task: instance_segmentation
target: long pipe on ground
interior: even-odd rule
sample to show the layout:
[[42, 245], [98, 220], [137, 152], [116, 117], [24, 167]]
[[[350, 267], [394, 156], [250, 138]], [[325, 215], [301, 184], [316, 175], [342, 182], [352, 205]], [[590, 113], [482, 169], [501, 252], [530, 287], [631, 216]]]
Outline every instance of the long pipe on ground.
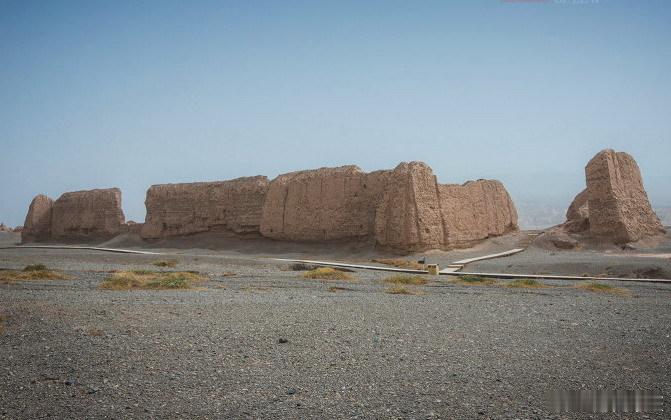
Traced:
[[522, 274], [496, 273], [463, 272], [456, 272], [452, 273], [439, 273], [446, 275], [454, 275], [459, 276], [468, 275], [493, 278], [514, 279], [538, 279], [557, 280], [580, 281], [589, 280], [593, 281], [597, 280], [608, 281], [645, 282], [656, 283], [671, 283], [671, 279], [630, 278], [608, 277], [582, 276], [552, 275]]
[[[628, 278], [606, 277], [582, 276], [550, 275], [503, 273], [495, 273], [463, 272], [460, 271], [456, 272], [439, 272], [440, 275], [458, 276], [469, 275], [483, 277], [509, 279], [540, 279], [555, 280], [578, 281], [593, 281], [597, 280], [604, 281], [648, 282], [651, 283], [671, 283], [671, 279]], [[336, 267], [349, 268], [354, 268], [370, 270], [383, 271], [400, 272], [418, 274], [429, 274], [424, 270], [416, 270], [353, 264], [331, 262], [307, 260], [287, 259], [281, 259], [275, 258], [274, 260]]]
[[12, 246], [0, 247], [0, 249], [23, 249], [27, 248], [34, 249], [61, 249], [88, 250], [92, 250], [106, 252], [119, 253], [132, 254], [155, 255], [161, 255], [161, 253], [152, 252], [146, 251], [130, 250], [126, 249], [104, 248], [99, 247], [77, 246], [58, 246], [44, 245], [40, 246], [34, 245], [27, 245], [25, 246]]

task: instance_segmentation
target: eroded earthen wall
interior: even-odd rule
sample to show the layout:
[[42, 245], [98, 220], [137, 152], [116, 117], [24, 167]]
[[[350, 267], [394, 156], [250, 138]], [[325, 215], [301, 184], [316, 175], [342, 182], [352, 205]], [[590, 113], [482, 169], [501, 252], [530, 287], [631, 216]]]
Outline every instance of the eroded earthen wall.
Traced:
[[145, 203], [147, 211], [146, 219], [141, 231], [141, 236], [148, 239], [191, 234], [210, 231], [221, 232], [225, 231], [241, 234], [259, 232], [262, 210], [269, 183], [266, 176], [255, 176], [226, 181], [155, 185], [148, 189]]
[[381, 171], [366, 173], [355, 166], [346, 166], [337, 168], [326, 168], [282, 174], [271, 182], [263, 208], [263, 213], [260, 231], [263, 236], [274, 239], [297, 241], [325, 241], [371, 237], [374, 233], [375, 211], [378, 202], [386, 187], [389, 171]]
[[597, 154], [587, 165], [585, 169], [587, 185], [589, 216], [589, 227], [590, 233], [593, 237], [611, 240], [617, 243], [624, 243], [637, 241], [647, 236], [653, 236], [664, 232], [661, 222], [653, 211], [644, 188], [639, 168], [633, 157], [625, 153], [606, 149]]
[[577, 233], [589, 230], [589, 207], [588, 203], [589, 197], [588, 191], [586, 188], [576, 196], [569, 207], [566, 213], [566, 223], [564, 224], [568, 233]]
[[50, 239], [51, 233], [51, 223], [53, 200], [47, 196], [39, 194], [31, 202], [24, 224], [23, 230], [21, 231], [23, 243], [38, 241], [44, 241]]
[[68, 192], [61, 195], [53, 204], [51, 223], [51, 239], [101, 239], [113, 237], [121, 232], [124, 221], [124, 216], [121, 206], [121, 192], [117, 187], [108, 189], [97, 189], [84, 191]]
[[501, 182], [494, 180], [478, 180], [459, 185], [454, 184], [438, 185], [441, 212], [445, 225], [445, 242], [450, 247], [458, 248], [471, 246], [478, 242], [491, 236], [497, 236], [517, 229], [517, 213], [514, 205], [507, 191]]
[[445, 247], [445, 237], [437, 191], [436, 179], [430, 167], [422, 162], [400, 163], [392, 172], [383, 196], [377, 208], [375, 231], [377, 243], [384, 247], [410, 251]]
[[379, 246], [404, 251], [464, 247], [491, 236], [502, 234], [517, 228], [517, 213], [505, 189], [499, 181], [475, 181], [460, 185], [440, 185], [429, 166], [421, 162], [400, 163], [395, 169], [364, 173], [356, 165], [296, 172], [280, 175], [271, 182], [264, 176], [241, 178], [229, 181], [155, 185], [148, 189], [146, 199], [147, 216], [144, 225], [125, 224], [121, 204], [121, 192], [117, 189], [82, 191], [63, 194], [51, 207], [48, 197], [38, 196], [33, 202], [26, 221], [28, 239], [38, 234], [53, 238], [100, 238], [139, 231], [142, 238], [149, 239], [188, 235], [203, 232], [229, 232], [235, 234], [259, 234], [272, 239], [294, 241], [374, 240]]

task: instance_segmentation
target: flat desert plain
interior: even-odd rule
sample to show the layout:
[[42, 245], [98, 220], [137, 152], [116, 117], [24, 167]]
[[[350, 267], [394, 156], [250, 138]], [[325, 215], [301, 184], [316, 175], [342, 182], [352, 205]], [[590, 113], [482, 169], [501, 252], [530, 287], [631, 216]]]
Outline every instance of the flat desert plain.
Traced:
[[[526, 419], [593, 418], [587, 413], [554, 413], [546, 403], [546, 393], [555, 390], [649, 390], [666, 397], [660, 410], [639, 414], [598, 414], [598, 418], [669, 418], [671, 393], [671, 284], [608, 281], [606, 288], [580, 288], [585, 282], [551, 281], [511, 288], [511, 281], [455, 282], [456, 276], [423, 276], [426, 284], [396, 284], [386, 281], [392, 273], [358, 270], [345, 273], [350, 279], [325, 280], [304, 278], [305, 272], [270, 257], [296, 257], [300, 253], [258, 253], [176, 248], [156, 250], [170, 255], [124, 255], [82, 250], [0, 249], [0, 274], [38, 263], [67, 277], [61, 280], [7, 280], [0, 283], [0, 418], [463, 418]], [[545, 250], [532, 247], [517, 255], [468, 265], [469, 270], [522, 273], [667, 277], [671, 271], [668, 244], [650, 252], [608, 253]], [[140, 273], [192, 271], [203, 277], [190, 288], [171, 290], [112, 290], [101, 288], [106, 278], [127, 270]], [[451, 253], [428, 253], [427, 259], [442, 263], [481, 252], [485, 249]], [[5, 233], [3, 244], [13, 243], [17, 237]], [[509, 247], [504, 238], [491, 249]], [[156, 261], [168, 261], [172, 267], [156, 267]], [[328, 259], [337, 255], [303, 255]]]

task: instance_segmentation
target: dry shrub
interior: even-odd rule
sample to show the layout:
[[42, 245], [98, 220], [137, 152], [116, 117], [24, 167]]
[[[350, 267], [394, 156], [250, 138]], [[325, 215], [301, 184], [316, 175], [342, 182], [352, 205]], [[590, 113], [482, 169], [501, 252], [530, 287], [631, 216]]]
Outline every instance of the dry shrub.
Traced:
[[10, 282], [28, 280], [66, 280], [70, 278], [60, 273], [49, 269], [42, 264], [27, 265], [23, 270], [19, 271], [15, 270], [4, 270], [0, 271], [0, 282]]
[[607, 293], [619, 295], [629, 295], [629, 291], [626, 289], [616, 287], [608, 284], [595, 282], [591, 282], [587, 283], [582, 283], [575, 286], [580, 289], [587, 290], [592, 292], [601, 293]]
[[544, 288], [549, 286], [537, 281], [533, 279], [516, 279], [506, 284], [506, 287], [517, 288]]
[[163, 267], [172, 268], [176, 267], [178, 261], [174, 260], [159, 260], [157, 261], [152, 262], [152, 265], [159, 267]]
[[309, 279], [337, 280], [353, 280], [352, 276], [340, 270], [328, 267], [321, 267], [308, 271], [304, 273], [303, 277]]
[[400, 295], [419, 295], [422, 293], [419, 291], [415, 290], [401, 286], [395, 286], [385, 290], [385, 292], [389, 294]]
[[205, 280], [202, 276], [196, 273], [190, 272], [152, 272], [145, 270], [137, 270], [133, 271], [123, 271], [114, 273], [109, 277], [104, 280], [100, 287], [103, 289], [114, 290], [164, 290], [187, 289], [191, 288], [193, 283]]
[[383, 280], [386, 283], [394, 284], [417, 285], [425, 285], [428, 281], [424, 277], [417, 275], [398, 274], [388, 277]]
[[478, 286], [493, 285], [497, 283], [495, 280], [472, 275], [463, 275], [451, 281], [454, 283], [465, 285], [471, 285]]
[[370, 261], [377, 263], [392, 266], [399, 268], [421, 270], [425, 269], [424, 265], [419, 263], [415, 261], [411, 261], [402, 259], [374, 259]]
[[43, 264], [31, 264], [24, 267], [23, 271], [44, 271], [48, 270], [46, 266]]

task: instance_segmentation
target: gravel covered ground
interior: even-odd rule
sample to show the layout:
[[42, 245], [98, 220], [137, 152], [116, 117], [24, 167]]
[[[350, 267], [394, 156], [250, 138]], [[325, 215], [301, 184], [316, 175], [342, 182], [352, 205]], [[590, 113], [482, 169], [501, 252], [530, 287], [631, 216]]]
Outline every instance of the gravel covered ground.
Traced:
[[[105, 254], [85, 251], [37, 250], [0, 250], [0, 268], [19, 268], [37, 261], [72, 276], [72, 280], [18, 282], [0, 285], [0, 316], [4, 316], [4, 334], [0, 333], [0, 418], [498, 418], [591, 418], [585, 415], [554, 414], [546, 407], [545, 391], [567, 389], [652, 390], [666, 397], [662, 411], [623, 415], [596, 415], [592, 418], [669, 418], [671, 379], [671, 285], [610, 283], [628, 289], [626, 294], [597, 293], [575, 288], [571, 283], [554, 283], [555, 288], [515, 289], [500, 286], [467, 286], [450, 283], [448, 277], [432, 278], [426, 286], [408, 286], [416, 295], [386, 294], [385, 272], [355, 271], [353, 281], [306, 280], [285, 265], [265, 259], [224, 255], [177, 256], [177, 270], [195, 270], [208, 274], [208, 281], [194, 289], [182, 291], [111, 291], [98, 289], [108, 270], [151, 269], [155, 256]], [[512, 264], [522, 268], [526, 253], [498, 261], [498, 268]], [[329, 291], [333, 285], [347, 290]]]

